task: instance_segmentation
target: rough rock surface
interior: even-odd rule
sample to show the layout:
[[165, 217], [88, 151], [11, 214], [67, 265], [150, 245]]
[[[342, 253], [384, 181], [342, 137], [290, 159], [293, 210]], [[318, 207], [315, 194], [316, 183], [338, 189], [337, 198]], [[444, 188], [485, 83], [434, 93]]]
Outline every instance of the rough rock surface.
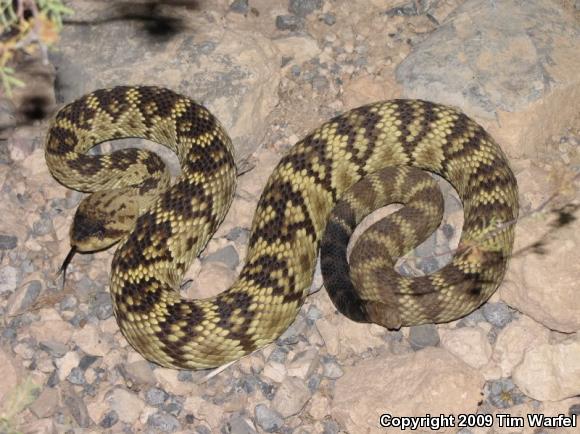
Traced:
[[[362, 432], [370, 427], [379, 428], [377, 415], [387, 411], [393, 415], [420, 416], [427, 414], [448, 414], [471, 413], [476, 411], [484, 380], [476, 371], [441, 349], [427, 348], [412, 354], [379, 358], [363, 361], [345, 370], [345, 375], [336, 382], [334, 405], [332, 411], [337, 420], [344, 425], [348, 432]], [[365, 372], [366, 378], [373, 378], [373, 387], [369, 388], [367, 382], [361, 380], [361, 372]]]
[[580, 394], [580, 349], [580, 339], [573, 339], [556, 344], [544, 344], [531, 349], [526, 352], [522, 361], [513, 371], [513, 378], [516, 385], [529, 396], [540, 401], [557, 401], [576, 396]]
[[474, 368], [480, 368], [486, 365], [492, 353], [492, 349], [487, 337], [487, 333], [482, 328], [474, 327], [465, 327], [447, 331], [442, 337], [441, 343], [442, 347], [448, 350], [452, 354], [464, 361], [465, 363]]
[[549, 330], [538, 323], [527, 317], [523, 316], [520, 320], [512, 323], [502, 330], [497, 337], [494, 347], [492, 359], [499, 366], [502, 377], [508, 377], [512, 372], [514, 367], [520, 363], [527, 351], [537, 347], [548, 342], [550, 334]]
[[[580, 77], [575, 73], [580, 67], [580, 59], [575, 55], [580, 47], [580, 30], [575, 17], [555, 1], [529, 0], [524, 5], [516, 0], [486, 2], [467, 0], [449, 15], [430, 37], [423, 39], [397, 69], [397, 77], [404, 85], [406, 94], [415, 97], [426, 97], [459, 106], [483, 118], [499, 119], [501, 128], [491, 123], [486, 125], [494, 135], [515, 156], [533, 156], [561, 126], [552, 127], [551, 121], [536, 123], [532, 120], [555, 119], [557, 124], [572, 122], [577, 115], [577, 102], [580, 95]], [[500, 34], [504, 37], [496, 38]]]
[[[580, 220], [559, 221], [568, 212], [564, 209], [546, 218], [538, 218], [522, 221], [516, 229], [515, 251], [522, 253], [514, 255], [510, 272], [501, 293], [503, 299], [510, 305], [551, 329], [567, 333], [580, 332], [580, 300], [578, 296], [578, 276], [580, 276], [580, 263], [578, 259], [578, 246], [580, 242]], [[566, 172], [560, 172], [561, 176], [565, 176]], [[578, 206], [578, 197], [574, 206]]]

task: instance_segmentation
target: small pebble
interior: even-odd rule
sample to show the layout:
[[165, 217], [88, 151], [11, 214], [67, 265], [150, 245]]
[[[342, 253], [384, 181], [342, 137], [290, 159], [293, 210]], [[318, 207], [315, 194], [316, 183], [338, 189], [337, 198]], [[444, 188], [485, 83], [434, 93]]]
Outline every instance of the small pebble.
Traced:
[[93, 302], [91, 304], [91, 309], [97, 317], [97, 318], [101, 320], [105, 320], [109, 318], [113, 315], [113, 308], [110, 294], [107, 292], [100, 292], [96, 294]]
[[441, 266], [436, 258], [431, 257], [427, 257], [422, 259], [418, 261], [417, 266], [417, 268], [425, 274], [430, 274], [440, 269], [442, 267]]
[[394, 7], [386, 11], [385, 14], [390, 17], [399, 16], [417, 16], [417, 11], [414, 2], [410, 2], [405, 5]]
[[166, 433], [170, 432], [174, 432], [180, 429], [181, 427], [179, 420], [175, 416], [162, 412], [157, 412], [149, 416], [147, 420], [147, 425], [152, 428], [158, 432], [162, 432]]
[[274, 385], [267, 383], [260, 379], [259, 380], [259, 386], [262, 393], [266, 399], [271, 400], [273, 399], [276, 392], [276, 389]]
[[199, 51], [203, 54], [207, 55], [212, 53], [216, 48], [217, 44], [213, 41], [204, 41], [206, 42], [202, 42], [199, 46]]
[[193, 381], [193, 375], [191, 371], [187, 371], [183, 370], [178, 372], [177, 377], [178, 381], [183, 382], [189, 382]]
[[58, 371], [56, 368], [50, 375], [47, 381], [47, 386], [52, 388], [59, 384], [59, 378]]
[[505, 303], [499, 302], [497, 303], [486, 303], [483, 307], [482, 311], [483, 315], [487, 321], [496, 327], [502, 328], [513, 320], [513, 313]]
[[155, 375], [151, 366], [151, 364], [144, 360], [139, 360], [125, 365], [121, 371], [121, 373], [129, 382], [143, 385], [154, 385], [156, 381]]
[[449, 240], [452, 238], [455, 232], [455, 228], [451, 225], [447, 223], [446, 223], [442, 226], [442, 230], [445, 237]]
[[[0, 269], [0, 292], [8, 291], [12, 292], [16, 289], [18, 278], [18, 270], [14, 267], [10, 266], [6, 266]], [[22, 306], [29, 301], [25, 299], [29, 296], [27, 293], [21, 303], [21, 307]]]
[[50, 213], [52, 216], [57, 215], [61, 213], [63, 209], [66, 209], [66, 199], [64, 198], [56, 198], [51, 201], [50, 206]]
[[32, 260], [28, 258], [25, 258], [20, 264], [20, 272], [23, 274], [28, 274], [34, 272], [36, 269], [36, 267]]
[[41, 288], [42, 290], [42, 285], [39, 280], [34, 280], [29, 283], [26, 289], [26, 294], [24, 298], [20, 304], [20, 312], [30, 307], [36, 300], [40, 294]]
[[326, 363], [323, 366], [323, 375], [328, 378], [333, 379], [337, 379], [341, 377], [344, 373], [340, 366], [336, 363], [336, 362], [333, 361]]
[[231, 4], [229, 8], [232, 12], [240, 13], [243, 14], [247, 13], [247, 12], [249, 8], [249, 1], [247, 0], [234, 0]]
[[481, 308], [472, 312], [463, 318], [457, 323], [457, 328], [462, 327], [473, 326], [481, 322], [485, 321], [485, 319], [482, 312]]
[[336, 17], [334, 14], [330, 13], [325, 13], [322, 18], [325, 24], [326, 24], [330, 26], [334, 25], [336, 22]]
[[249, 230], [238, 226], [238, 227], [233, 228], [225, 237], [226, 239], [230, 241], [234, 241], [239, 240], [237, 241], [243, 242], [248, 239], [249, 235]]
[[0, 234], [0, 250], [11, 250], [15, 248], [16, 248], [18, 240], [16, 236], [10, 235]]
[[69, 350], [68, 346], [62, 343], [54, 341], [44, 341], [39, 343], [39, 348], [47, 352], [54, 358], [60, 358], [64, 356]]
[[183, 404], [184, 398], [175, 396], [171, 396], [170, 398], [166, 400], [162, 407], [163, 410], [172, 415], [177, 416], [180, 414], [183, 408]]
[[324, 423], [324, 427], [323, 434], [337, 434], [340, 432], [340, 428], [338, 424], [333, 420], [325, 420]]
[[80, 360], [79, 365], [79, 367], [83, 372], [97, 360], [99, 359], [99, 357], [90, 355], [86, 355]]
[[221, 430], [222, 434], [256, 434], [255, 429], [249, 425], [245, 418], [240, 415], [235, 415], [229, 419]]
[[76, 297], [73, 295], [66, 295], [63, 300], [60, 302], [59, 307], [61, 311], [68, 310], [72, 310], [78, 305], [78, 301]]
[[86, 381], [84, 376], [84, 372], [78, 367], [74, 367], [71, 371], [67, 377], [67, 382], [68, 380], [71, 384], [80, 385], [84, 385]]
[[268, 358], [268, 361], [272, 361], [280, 363], [285, 363], [287, 356], [288, 352], [289, 351], [282, 347], [276, 347], [272, 352]]
[[145, 395], [146, 401], [148, 404], [156, 407], [161, 405], [168, 399], [168, 394], [163, 390], [156, 387], [153, 387], [148, 389]]
[[196, 427], [195, 432], [197, 434], [212, 434], [210, 429], [205, 426], [201, 425], [203, 426], [200, 426]]
[[280, 30], [295, 31], [299, 29], [303, 26], [303, 21], [301, 18], [294, 15], [278, 15], [275, 20], [276, 28]]
[[485, 388], [488, 392], [488, 400], [495, 408], [508, 408], [525, 402], [526, 398], [519, 390], [510, 378], [501, 378], [503, 379], [493, 380], [487, 383]]
[[307, 385], [311, 393], [314, 394], [318, 389], [320, 385], [321, 381], [321, 377], [317, 374], [313, 374], [309, 379]]
[[83, 390], [85, 394], [91, 396], [91, 397], [95, 397], [97, 394], [97, 385], [91, 384], [84, 384]]
[[277, 343], [279, 345], [295, 345], [300, 341], [300, 337], [306, 328], [307, 324], [303, 316], [299, 315], [289, 328], [285, 330], [283, 334], [278, 338]]
[[87, 410], [84, 400], [71, 390], [64, 394], [63, 399], [63, 404], [68, 411], [73, 417], [77, 424], [82, 428], [86, 428], [90, 425], [94, 423], [90, 417]]
[[299, 77], [301, 73], [301, 69], [299, 65], [293, 65], [291, 68], [291, 72], [294, 77]]
[[110, 411], [106, 413], [102, 420], [100, 421], [99, 426], [106, 429], [110, 428], [118, 422], [119, 418], [118, 419], [118, 415], [115, 410], [110, 410]]
[[78, 312], [71, 318], [68, 321], [70, 324], [77, 328], [81, 327], [81, 324], [85, 323], [87, 318], [86, 317], [84, 313], [80, 312]]
[[36, 236], [43, 236], [48, 234], [53, 231], [52, 219], [46, 213], [42, 213], [41, 219], [33, 223], [32, 233]]
[[1, 333], [2, 338], [8, 341], [12, 341], [16, 338], [17, 334], [17, 332], [14, 328], [10, 327], [7, 327], [3, 329]]
[[424, 325], [414, 326], [410, 328], [409, 337], [409, 341], [412, 348], [416, 351], [426, 347], [435, 346], [439, 344], [440, 340], [437, 328], [432, 324], [426, 324]]
[[35, 354], [34, 343], [28, 339], [24, 339], [19, 342], [13, 349], [15, 353], [19, 355], [26, 360], [30, 360], [34, 358]]
[[496, 342], [500, 329], [499, 329], [495, 327], [491, 328], [487, 334], [487, 338], [488, 342], [492, 345]]
[[283, 426], [284, 422], [280, 414], [264, 405], [265, 404], [260, 404], [255, 407], [255, 416], [257, 424], [266, 432], [276, 432]]
[[291, 56], [284, 56], [281, 58], [281, 62], [280, 64], [282, 68], [289, 64], [293, 59], [293, 57]]
[[[78, 289], [78, 293], [83, 293], [88, 295], [88, 294], [93, 292], [95, 287], [96, 287], [95, 282], [94, 280], [85, 275], [83, 275], [76, 285]], [[83, 260], [87, 260], [84, 258], [88, 258], [89, 257], [85, 255], [86, 256], [80, 256]], [[101, 291], [101, 294], [109, 293], [107, 291]], [[94, 296], [94, 294], [91, 295]]]
[[250, 395], [253, 394], [258, 387], [258, 383], [259, 383], [257, 378], [253, 376], [246, 376], [244, 377], [239, 379], [238, 382], [237, 386], [238, 390], [243, 390], [246, 394]]
[[326, 77], [320, 76], [316, 76], [312, 81], [312, 85], [314, 89], [320, 91], [327, 88], [328, 86], [328, 81]]
[[306, 314], [306, 320], [308, 321], [309, 325], [313, 325], [316, 321], [317, 320], [323, 317], [323, 313], [314, 305], [311, 305]]
[[290, 0], [289, 2], [288, 11], [291, 13], [296, 15], [300, 17], [305, 17], [317, 9], [321, 9], [323, 1], [321, 0]]

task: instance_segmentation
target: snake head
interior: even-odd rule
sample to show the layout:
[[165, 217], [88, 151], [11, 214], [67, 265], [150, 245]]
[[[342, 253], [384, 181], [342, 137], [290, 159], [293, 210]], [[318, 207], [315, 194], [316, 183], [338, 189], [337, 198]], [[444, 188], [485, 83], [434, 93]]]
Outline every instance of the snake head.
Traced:
[[126, 194], [125, 189], [114, 189], [112, 190], [95, 192], [83, 199], [76, 212], [71, 227], [70, 234], [71, 246], [79, 252], [91, 252], [103, 250], [108, 248], [117, 242], [131, 230], [137, 217], [138, 211], [138, 206], [134, 197]]
[[77, 252], [92, 252], [106, 249], [116, 243], [132, 229], [138, 214], [138, 205], [135, 197], [127, 193], [126, 189], [115, 189], [111, 190], [95, 192], [83, 199], [76, 212], [70, 232], [71, 245]]
[[83, 199], [76, 212], [71, 226], [70, 235], [71, 249], [64, 261], [58, 274], [62, 274], [66, 279], [66, 270], [74, 255], [78, 252], [93, 252], [107, 249], [129, 233], [133, 226], [137, 217], [139, 209], [138, 200], [136, 196], [130, 194], [130, 189], [121, 188], [105, 191], [95, 192]]

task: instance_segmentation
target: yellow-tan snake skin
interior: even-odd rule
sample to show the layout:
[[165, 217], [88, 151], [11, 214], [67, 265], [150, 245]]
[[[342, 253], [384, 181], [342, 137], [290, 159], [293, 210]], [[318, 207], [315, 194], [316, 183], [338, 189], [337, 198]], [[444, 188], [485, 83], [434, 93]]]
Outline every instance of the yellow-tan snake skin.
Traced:
[[[214, 367], [237, 359], [277, 339], [294, 320], [308, 292], [322, 238], [333, 207], [342, 196], [345, 200], [329, 226], [322, 259], [331, 297], [338, 309], [358, 321], [376, 322], [391, 327], [454, 319], [469, 313], [487, 300], [502, 280], [513, 243], [513, 223], [518, 214], [517, 184], [501, 149], [479, 125], [454, 108], [418, 100], [395, 100], [358, 107], [325, 123], [291, 148], [273, 171], [262, 194], [254, 216], [245, 264], [235, 284], [214, 298], [187, 301], [178, 294], [182, 278], [193, 259], [200, 253], [228, 210], [235, 189], [236, 173], [231, 142], [216, 118], [204, 107], [167, 89], [152, 87], [118, 87], [93, 92], [62, 108], [51, 125], [46, 142], [46, 160], [53, 177], [69, 188], [96, 193], [87, 197], [77, 210], [71, 232], [73, 250], [97, 250], [121, 240], [112, 262], [110, 287], [116, 319], [124, 336], [145, 358], [167, 367], [194, 369]], [[391, 264], [395, 260], [379, 258], [377, 247], [395, 257], [407, 251], [438, 223], [420, 223], [427, 216], [438, 219], [437, 195], [426, 194], [433, 186], [411, 168], [424, 169], [443, 176], [455, 187], [464, 206], [464, 225], [459, 248], [451, 263], [436, 273], [414, 279], [403, 277], [392, 270], [378, 271], [380, 263]], [[364, 247], [350, 259], [352, 283], [345, 283], [346, 252], [350, 228], [390, 194], [393, 201], [413, 200], [408, 215], [398, 214], [387, 223], [389, 232], [368, 236]], [[179, 156], [182, 174], [171, 183], [162, 162], [155, 154], [135, 149], [117, 151], [108, 155], [90, 155], [86, 152], [97, 143], [123, 137], [140, 137], [168, 146]], [[373, 193], [347, 192], [359, 179], [378, 172], [354, 187]], [[375, 287], [382, 278], [383, 292]]]

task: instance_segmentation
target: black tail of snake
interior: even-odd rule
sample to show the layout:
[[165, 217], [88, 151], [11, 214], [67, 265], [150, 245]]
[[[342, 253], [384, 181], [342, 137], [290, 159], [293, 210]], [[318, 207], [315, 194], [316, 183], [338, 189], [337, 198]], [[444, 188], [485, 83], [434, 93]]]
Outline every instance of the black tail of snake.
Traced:
[[[79, 206], [70, 233], [74, 251], [98, 250], [119, 242], [112, 264], [110, 288], [116, 318], [124, 336], [145, 358], [167, 367], [194, 369], [215, 367], [250, 353], [275, 340], [293, 322], [309, 290], [323, 233], [322, 261], [326, 287], [337, 309], [357, 321], [378, 323], [393, 328], [421, 323], [450, 321], [467, 314], [487, 300], [502, 280], [513, 243], [513, 224], [518, 214], [517, 184], [503, 152], [482, 127], [454, 108], [419, 100], [394, 100], [361, 106], [326, 122], [292, 147], [273, 171], [259, 201], [253, 221], [245, 265], [234, 285], [214, 298], [187, 301], [178, 294], [183, 275], [224, 218], [232, 199], [237, 178], [231, 142], [218, 120], [204, 107], [167, 89], [152, 87], [120, 87], [95, 91], [62, 108], [51, 125], [46, 142], [46, 161], [53, 176], [67, 187], [91, 193]], [[464, 206], [464, 225], [458, 251], [448, 265], [433, 274], [417, 278], [403, 277], [392, 269], [397, 257], [409, 251], [440, 223], [442, 206], [429, 176], [416, 169], [422, 169], [441, 175], [455, 187]], [[89, 155], [86, 151], [102, 141], [127, 137], [141, 137], [170, 147], [179, 157], [182, 174], [172, 182], [160, 158], [146, 150], [126, 149], [107, 155]], [[369, 231], [354, 248], [349, 267], [345, 247], [356, 224], [375, 207], [394, 201], [408, 204], [400, 211]], [[331, 210], [342, 199], [329, 222]]]

